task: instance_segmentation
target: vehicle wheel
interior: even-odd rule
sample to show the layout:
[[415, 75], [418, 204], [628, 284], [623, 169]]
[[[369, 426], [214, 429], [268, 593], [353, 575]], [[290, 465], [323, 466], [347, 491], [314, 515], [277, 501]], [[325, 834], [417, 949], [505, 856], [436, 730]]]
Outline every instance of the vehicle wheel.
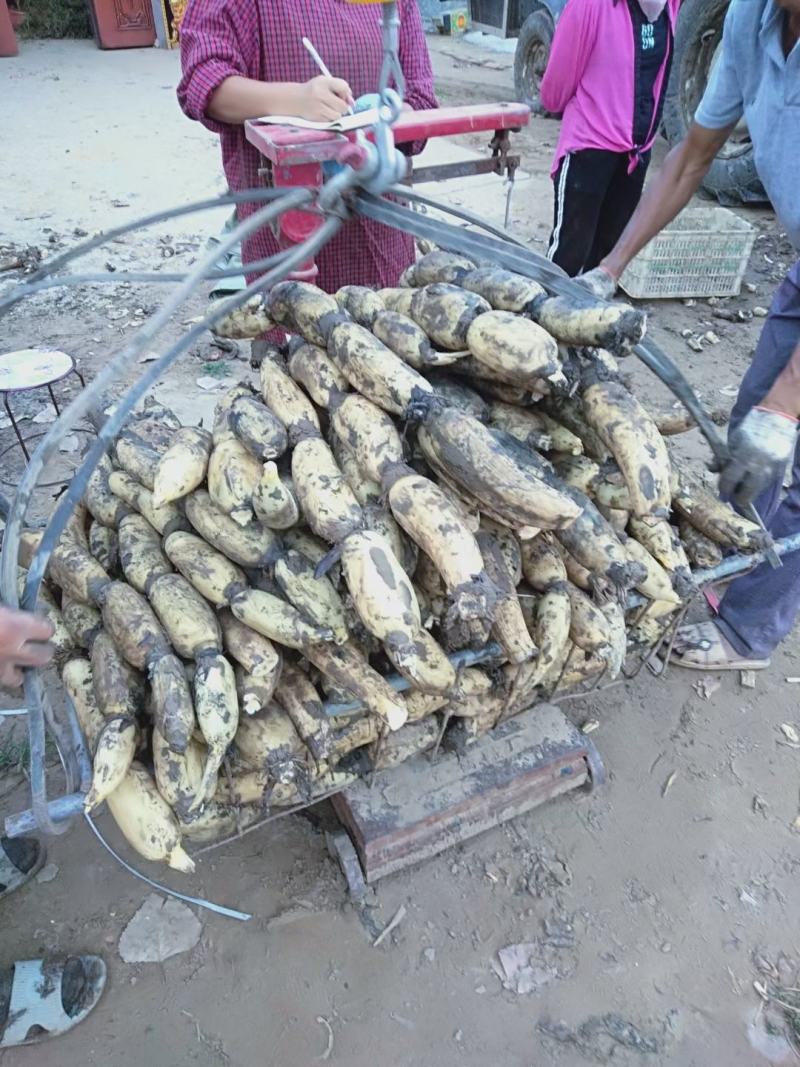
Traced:
[[[682, 5], [676, 33], [672, 71], [665, 100], [663, 125], [666, 137], [671, 147], [683, 139], [701, 99], [720, 49], [724, 20], [729, 0], [686, 0]], [[756, 171], [751, 143], [746, 125], [743, 121], [737, 127], [712, 165], [704, 182], [704, 188], [724, 204], [765, 202], [767, 198]]]
[[515, 91], [518, 100], [529, 106], [534, 114], [543, 115], [547, 114], [541, 104], [539, 94], [540, 84], [547, 65], [554, 32], [554, 23], [549, 13], [542, 8], [530, 14], [521, 27], [515, 52], [514, 69]]

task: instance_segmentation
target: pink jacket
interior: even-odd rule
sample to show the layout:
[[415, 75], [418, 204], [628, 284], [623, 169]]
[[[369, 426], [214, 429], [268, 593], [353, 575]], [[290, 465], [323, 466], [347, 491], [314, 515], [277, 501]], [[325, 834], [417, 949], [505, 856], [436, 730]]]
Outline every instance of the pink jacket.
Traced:
[[[634, 67], [634, 43], [633, 26], [627, 0], [568, 0], [557, 24], [546, 71], [540, 87], [541, 102], [545, 109], [555, 114], [563, 114], [561, 130], [552, 169], [554, 175], [562, 158], [570, 152], [590, 148], [620, 152], [643, 152], [650, 148], [658, 132], [656, 122], [645, 144], [633, 145]], [[654, 92], [658, 101], [663, 93], [668, 54], [658, 76]], [[668, 15], [674, 32], [680, 0], [667, 0]]]

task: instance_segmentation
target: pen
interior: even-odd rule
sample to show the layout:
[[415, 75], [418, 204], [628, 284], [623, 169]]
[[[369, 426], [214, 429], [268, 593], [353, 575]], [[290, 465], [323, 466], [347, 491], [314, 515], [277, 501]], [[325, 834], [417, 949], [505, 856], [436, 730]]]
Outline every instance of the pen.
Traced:
[[[316, 64], [322, 74], [327, 77], [332, 78], [333, 76], [322, 58], [317, 51], [312, 43], [307, 37], [303, 37], [302, 42]], [[344, 114], [352, 114], [353, 110], [351, 105]]]

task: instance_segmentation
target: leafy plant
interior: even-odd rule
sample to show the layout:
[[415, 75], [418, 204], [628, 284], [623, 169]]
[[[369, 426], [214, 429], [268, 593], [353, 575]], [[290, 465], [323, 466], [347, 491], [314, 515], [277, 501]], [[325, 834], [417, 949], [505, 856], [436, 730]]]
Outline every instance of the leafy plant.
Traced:
[[92, 36], [92, 32], [86, 0], [18, 0], [18, 6], [28, 16], [18, 32], [25, 38], [86, 38]]

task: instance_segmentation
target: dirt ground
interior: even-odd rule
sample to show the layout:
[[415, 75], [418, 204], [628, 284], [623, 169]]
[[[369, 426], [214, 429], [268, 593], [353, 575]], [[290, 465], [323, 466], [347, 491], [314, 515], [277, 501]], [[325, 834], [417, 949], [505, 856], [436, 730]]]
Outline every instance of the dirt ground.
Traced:
[[[53, 952], [102, 952], [109, 965], [108, 992], [87, 1022], [63, 1039], [1, 1055], [7, 1067], [127, 1067], [148, 1062], [164, 1067], [335, 1064], [440, 1067], [577, 1067], [585, 1063], [694, 1067], [793, 1064], [798, 1056], [772, 1028], [781, 1015], [765, 1011], [759, 988], [797, 985], [800, 752], [786, 744], [781, 723], [799, 724], [797, 639], [786, 642], [752, 690], [725, 676], [716, 690], [674, 667], [659, 681], [645, 670], [633, 681], [563, 706], [577, 724], [593, 719], [609, 782], [592, 794], [572, 794], [379, 885], [367, 919], [350, 904], [317, 820], [291, 816], [203, 856], [193, 878], [138, 864], [152, 877], [182, 891], [253, 913], [247, 924], [198, 911], [204, 931], [197, 947], [160, 965], [127, 965], [116, 951], [120, 933], [150, 890], [118, 866], [82, 824], [47, 844], [55, 879], [28, 887], [2, 904], [2, 962]], [[36, 246], [45, 256], [106, 225], [222, 188], [214, 139], [178, 116], [173, 94], [178, 57], [160, 52], [100, 53], [89, 42], [27, 43], [20, 58], [3, 66], [4, 133], [0, 246]], [[651, 307], [651, 332], [680, 363], [709, 406], [728, 406], [758, 337], [759, 317], [731, 323], [716, 313], [765, 307], [792, 254], [768, 211], [749, 211], [759, 233], [742, 297], [722, 304], [667, 302]], [[74, 354], [87, 377], [157, 306], [163, 292], [155, 286], [97, 287], [48, 293], [14, 310], [2, 323], [1, 349], [51, 345]], [[433, 37], [438, 89], [443, 104], [509, 99], [513, 94], [509, 56]], [[93, 266], [185, 268], [223, 221], [205, 215], [124, 240], [92, 258]], [[542, 250], [552, 213], [548, 169], [558, 125], [538, 119], [517, 140], [527, 175], [513, 198], [512, 229]], [[203, 340], [157, 388], [157, 394], [195, 420], [215, 399], [197, 388], [196, 378], [240, 375], [247, 365]], [[495, 971], [498, 949], [532, 941], [539, 964], [530, 994], [505, 989]], [[19, 726], [3, 742], [3, 815], [26, 806], [25, 780], [13, 767], [21, 751]], [[403, 904], [406, 917], [380, 947], [372, 947], [371, 926], [383, 927]], [[678, 442], [677, 455], [702, 462], [706, 452], [694, 432]], [[46, 406], [37, 399], [20, 405], [26, 434], [47, 428], [29, 421]], [[166, 336], [175, 337], [203, 304], [200, 296], [175, 318]], [[665, 397], [643, 371], [632, 368], [637, 385], [649, 398]], [[692, 352], [681, 331], [720, 338]], [[12, 483], [19, 468], [5, 455], [0, 474]], [[115, 845], [120, 841], [107, 814], [99, 822]], [[482, 149], [485, 134], [466, 141]]]

